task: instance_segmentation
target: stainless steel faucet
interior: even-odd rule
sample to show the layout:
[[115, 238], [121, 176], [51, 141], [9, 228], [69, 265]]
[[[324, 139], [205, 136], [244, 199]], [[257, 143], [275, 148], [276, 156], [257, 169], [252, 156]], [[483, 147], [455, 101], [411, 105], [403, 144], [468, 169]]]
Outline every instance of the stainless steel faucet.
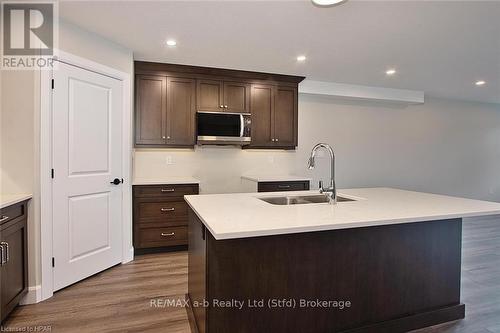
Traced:
[[324, 193], [327, 194], [330, 200], [330, 204], [337, 204], [337, 193], [335, 181], [335, 156], [332, 148], [330, 145], [323, 143], [318, 143], [313, 147], [308, 163], [308, 168], [312, 170], [315, 166], [315, 158], [316, 152], [319, 148], [323, 148], [329, 151], [331, 162], [331, 177], [329, 187], [325, 188], [323, 187], [323, 183], [321, 180], [319, 183], [319, 187], [320, 193]]

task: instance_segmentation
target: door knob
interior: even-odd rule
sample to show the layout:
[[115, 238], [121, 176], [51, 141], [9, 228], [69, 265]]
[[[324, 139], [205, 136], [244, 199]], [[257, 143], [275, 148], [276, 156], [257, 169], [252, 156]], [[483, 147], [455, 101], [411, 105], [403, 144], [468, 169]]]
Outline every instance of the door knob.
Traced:
[[118, 185], [121, 183], [123, 183], [123, 179], [120, 180], [119, 178], [115, 178], [112, 182], [110, 182], [111, 184]]

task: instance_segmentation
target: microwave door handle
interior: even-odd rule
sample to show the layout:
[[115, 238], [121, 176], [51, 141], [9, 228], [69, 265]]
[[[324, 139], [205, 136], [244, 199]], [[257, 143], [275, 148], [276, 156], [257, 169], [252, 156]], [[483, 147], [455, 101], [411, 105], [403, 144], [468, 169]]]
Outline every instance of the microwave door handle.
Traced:
[[244, 135], [244, 128], [245, 126], [244, 117], [241, 113], [240, 115], [240, 137], [243, 137]]

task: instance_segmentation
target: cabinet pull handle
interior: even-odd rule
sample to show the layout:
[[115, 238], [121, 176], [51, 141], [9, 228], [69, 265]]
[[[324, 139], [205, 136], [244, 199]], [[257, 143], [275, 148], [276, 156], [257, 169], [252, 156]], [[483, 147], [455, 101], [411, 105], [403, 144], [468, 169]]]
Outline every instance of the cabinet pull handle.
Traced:
[[10, 258], [9, 253], [9, 244], [6, 242], [0, 242], [0, 246], [2, 250], [1, 253], [1, 264], [2, 266], [9, 261]]
[[279, 141], [276, 137], [275, 141], [278, 142]]
[[164, 237], [174, 236], [175, 234], [175, 232], [170, 232], [172, 233], [161, 233], [161, 236]]
[[3, 266], [4, 264], [4, 250], [3, 245], [0, 244], [0, 266]]
[[224, 108], [224, 105], [220, 105], [220, 108]]
[[161, 189], [161, 192], [173, 192], [176, 190], [174, 189]]
[[0, 218], [0, 222], [2, 222], [8, 219], [9, 219], [9, 217], [5, 215], [2, 215]]
[[290, 185], [278, 185], [278, 188], [283, 189], [291, 188], [290, 187]]
[[175, 208], [161, 208], [160, 210], [163, 212], [174, 211], [175, 211]]

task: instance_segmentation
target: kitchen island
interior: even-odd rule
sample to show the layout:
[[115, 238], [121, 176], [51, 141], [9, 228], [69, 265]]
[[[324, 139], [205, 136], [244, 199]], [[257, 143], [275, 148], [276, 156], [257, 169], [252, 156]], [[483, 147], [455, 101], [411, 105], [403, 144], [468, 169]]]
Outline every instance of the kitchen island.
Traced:
[[339, 196], [351, 200], [332, 205], [321, 203], [286, 205], [273, 204], [261, 198], [300, 195], [318, 195], [315, 191], [205, 195], [184, 197], [189, 205], [189, 282], [188, 292], [190, 321], [193, 332], [402, 332], [465, 317], [465, 307], [460, 300], [461, 242], [462, 217], [500, 214], [500, 203], [495, 203], [386, 188], [340, 190]]

